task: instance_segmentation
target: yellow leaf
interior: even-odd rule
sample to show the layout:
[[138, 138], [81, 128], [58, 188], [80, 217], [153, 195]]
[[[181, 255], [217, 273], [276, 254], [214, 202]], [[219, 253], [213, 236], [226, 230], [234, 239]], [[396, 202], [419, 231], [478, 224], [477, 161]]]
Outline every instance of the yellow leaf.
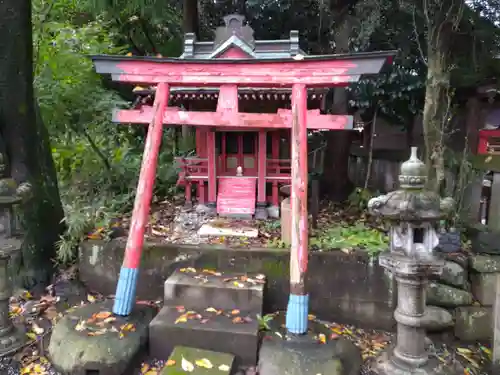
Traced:
[[196, 365], [203, 368], [209, 369], [213, 368], [213, 364], [206, 358], [202, 358], [204, 359], [196, 360], [195, 363]]
[[223, 364], [221, 365], [217, 368], [221, 371], [229, 371], [230, 369], [231, 368], [227, 365]]
[[168, 361], [167, 359], [166, 366], [168, 367], [172, 366], [176, 364], [176, 361], [171, 359], [169, 359]]
[[325, 335], [321, 333], [321, 334], [318, 335], [318, 340], [323, 344], [327, 343], [326, 342], [326, 337]]
[[184, 371], [188, 372], [192, 372], [194, 369], [194, 365], [183, 357], [182, 358], [181, 363], [181, 367]]
[[187, 322], [187, 317], [184, 315], [183, 315], [178, 318], [176, 320], [174, 323], [174, 324], [183, 323]]
[[235, 309], [231, 311], [231, 315], [236, 315], [240, 313], [240, 310], [236, 309]]
[[36, 334], [32, 332], [28, 332], [27, 334], [26, 332], [26, 336], [31, 340], [36, 340], [37, 338]]
[[86, 328], [85, 321], [81, 320], [83, 321], [81, 321], [75, 326], [75, 330], [79, 332], [81, 332], [85, 330]]
[[129, 323], [124, 325], [123, 324], [120, 328], [123, 332], [127, 332], [129, 331], [134, 332], [135, 330], [135, 326], [133, 324]]
[[96, 302], [96, 298], [93, 296], [89, 294], [88, 293], [87, 298], [88, 302], [92, 303]]
[[216, 313], [217, 311], [216, 309], [212, 307], [208, 307], [205, 311], [207, 312], [211, 312]]
[[125, 55], [127, 56], [132, 56], [132, 53], [130, 52]]
[[308, 316], [308, 320], [312, 320], [316, 319], [316, 316], [312, 314], [309, 314]]

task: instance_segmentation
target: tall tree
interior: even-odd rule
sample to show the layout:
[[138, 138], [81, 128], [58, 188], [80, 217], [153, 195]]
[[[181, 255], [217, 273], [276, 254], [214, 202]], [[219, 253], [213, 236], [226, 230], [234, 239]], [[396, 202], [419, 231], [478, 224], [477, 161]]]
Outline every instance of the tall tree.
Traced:
[[30, 0], [5, 0], [0, 3], [0, 75], [0, 135], [5, 145], [5, 152], [8, 160], [10, 173], [17, 183], [31, 187], [31, 199], [22, 207], [26, 239], [24, 244], [17, 274], [23, 277], [24, 284], [32, 285], [39, 282], [48, 282], [53, 269], [53, 261], [55, 257], [55, 244], [63, 228], [62, 221], [63, 213], [47, 131], [43, 123], [34, 98], [33, 81], [33, 50]]

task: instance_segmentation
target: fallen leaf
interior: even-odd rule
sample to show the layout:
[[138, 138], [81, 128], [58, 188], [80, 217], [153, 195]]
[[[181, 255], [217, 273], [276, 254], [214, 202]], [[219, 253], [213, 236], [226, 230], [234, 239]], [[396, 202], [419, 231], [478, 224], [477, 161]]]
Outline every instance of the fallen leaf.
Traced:
[[230, 369], [231, 368], [227, 365], [223, 364], [221, 365], [217, 368], [221, 371], [229, 371]]
[[88, 293], [87, 298], [88, 302], [92, 303], [96, 302], [96, 298], [93, 296], [89, 294]]
[[213, 364], [206, 358], [202, 358], [204, 359], [196, 360], [195, 363], [196, 365], [203, 368], [209, 369], [213, 368]]
[[236, 309], [235, 309], [231, 311], [231, 315], [238, 315], [240, 312], [240, 310]]
[[325, 344], [326, 342], [326, 336], [324, 334], [320, 333], [318, 336], [318, 339], [320, 343]]
[[232, 323], [237, 324], [242, 323], [244, 322], [242, 318], [240, 317], [234, 317], [236, 318], [232, 319]]
[[32, 328], [33, 332], [37, 335], [40, 335], [44, 333], [44, 329], [39, 326], [35, 323], [32, 324]]
[[181, 315], [183, 316], [178, 317], [174, 323], [174, 324], [183, 323], [187, 322], [187, 317], [185, 315]]
[[126, 332], [135, 332], [136, 329], [134, 325], [130, 323], [126, 323], [128, 324], [123, 325], [120, 327], [121, 331]]
[[75, 327], [75, 330], [79, 332], [85, 331], [86, 327], [85, 321], [81, 320], [82, 321], [79, 321]]
[[194, 369], [194, 365], [183, 357], [182, 358], [181, 363], [181, 367], [184, 371], [188, 372], [192, 372]]
[[112, 313], [108, 311], [102, 311], [100, 312], [95, 314], [92, 316], [96, 319], [102, 320], [111, 317]]
[[217, 311], [218, 310], [212, 307], [209, 307], [204, 311], [208, 312], [212, 312], [216, 313]]
[[167, 360], [166, 365], [168, 367], [172, 366], [176, 364], [176, 361], [172, 359], [168, 359], [170, 360]]

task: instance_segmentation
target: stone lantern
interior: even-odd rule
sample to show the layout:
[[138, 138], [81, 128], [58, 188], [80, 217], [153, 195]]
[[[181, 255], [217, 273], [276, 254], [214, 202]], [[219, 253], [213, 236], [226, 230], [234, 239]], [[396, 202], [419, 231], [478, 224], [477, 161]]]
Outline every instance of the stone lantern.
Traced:
[[445, 262], [434, 255], [434, 250], [439, 244], [438, 234], [436, 230], [438, 222], [448, 214], [454, 204], [451, 198], [440, 199], [439, 195], [425, 189], [426, 177], [426, 168], [424, 163], [417, 158], [417, 147], [412, 147], [410, 159], [402, 164], [399, 177], [400, 189], [372, 199], [368, 202], [368, 208], [371, 214], [381, 216], [390, 223], [390, 251], [380, 254], [379, 263], [393, 274], [397, 282], [398, 302], [394, 315], [397, 323], [397, 336], [395, 346], [381, 356], [375, 366], [374, 371], [379, 374], [390, 375], [417, 374], [447, 374], [439, 360], [429, 357], [426, 347], [426, 329], [429, 318], [426, 312], [426, 287], [430, 276], [441, 274]]
[[14, 180], [5, 176], [6, 169], [4, 156], [0, 153], [0, 356], [8, 354], [13, 352], [23, 345], [25, 341], [25, 336], [23, 331], [14, 326], [9, 316], [9, 301], [12, 294], [12, 287], [9, 272], [9, 262], [12, 256], [20, 252], [22, 244], [22, 239], [17, 236], [17, 222], [13, 206], [20, 203], [23, 199], [21, 195], [25, 186], [22, 185], [18, 187]]

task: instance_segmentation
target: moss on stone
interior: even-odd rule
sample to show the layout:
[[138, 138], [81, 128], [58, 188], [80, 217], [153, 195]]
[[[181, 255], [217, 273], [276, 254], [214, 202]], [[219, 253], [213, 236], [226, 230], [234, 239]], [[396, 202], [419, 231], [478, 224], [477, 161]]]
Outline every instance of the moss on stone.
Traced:
[[262, 265], [262, 273], [271, 278], [282, 278], [286, 276], [287, 276], [288, 272], [287, 266], [284, 261], [280, 260], [268, 261], [270, 260], [265, 260]]
[[[230, 354], [211, 351], [181, 346], [176, 346], [169, 358], [167, 365], [162, 371], [162, 375], [182, 375], [188, 373], [182, 369], [182, 363], [183, 359], [189, 362], [194, 366], [194, 370], [190, 373], [194, 375], [229, 375], [233, 366], [234, 356]], [[212, 366], [212, 368], [200, 367], [195, 362], [203, 359], [208, 360]]]

